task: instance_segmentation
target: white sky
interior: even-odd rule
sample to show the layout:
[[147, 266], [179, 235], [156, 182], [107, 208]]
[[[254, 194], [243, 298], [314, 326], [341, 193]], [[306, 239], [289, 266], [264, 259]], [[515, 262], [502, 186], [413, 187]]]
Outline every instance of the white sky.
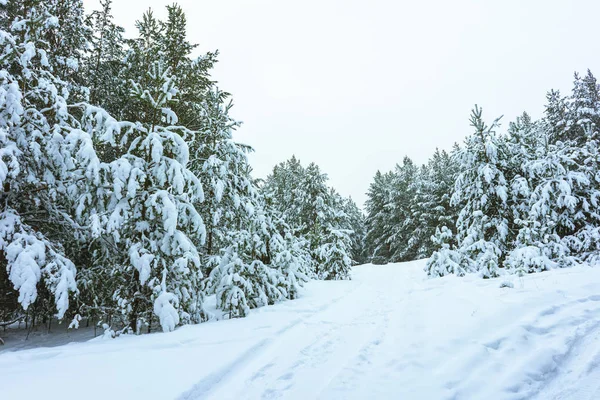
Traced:
[[[265, 177], [275, 164], [295, 155], [305, 164], [314, 160], [329, 176], [331, 184], [343, 195], [352, 197], [361, 206], [376, 170], [388, 171], [406, 155], [423, 164], [437, 147], [448, 149], [470, 132], [467, 119], [474, 103], [481, 105], [488, 121], [504, 113], [504, 126], [524, 110], [538, 118], [543, 110], [546, 91], [554, 87], [567, 94], [575, 70], [584, 73], [588, 67], [600, 76], [597, 30], [600, 0], [453, 0], [407, 1], [377, 0], [179, 0], [188, 17], [190, 41], [200, 44], [200, 51], [220, 49], [220, 60], [213, 74], [222, 89], [233, 93], [235, 105], [232, 116], [245, 122], [236, 135], [236, 140], [253, 146], [256, 151], [250, 158], [257, 177]], [[164, 6], [174, 0], [114, 0], [113, 10], [116, 22], [126, 28], [128, 36], [135, 35], [134, 22], [150, 6], [160, 18], [165, 15]], [[83, 0], [88, 10], [97, 8], [98, 0]]]

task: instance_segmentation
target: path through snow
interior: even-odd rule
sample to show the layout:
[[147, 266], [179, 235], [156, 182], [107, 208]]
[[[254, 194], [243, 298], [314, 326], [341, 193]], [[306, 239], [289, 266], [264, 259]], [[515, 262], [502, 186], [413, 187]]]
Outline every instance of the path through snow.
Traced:
[[0, 386], [6, 398], [80, 398], [82, 394], [91, 399], [110, 397], [137, 399], [366, 399], [565, 399], [588, 400], [600, 398], [600, 268], [579, 267], [513, 279], [515, 288], [499, 288], [501, 281], [451, 277], [428, 280], [422, 271], [424, 263], [420, 261], [386, 266], [356, 266], [351, 282], [311, 282], [302, 299], [256, 310], [248, 318], [185, 327], [171, 333], [77, 343], [61, 347], [0, 353]]

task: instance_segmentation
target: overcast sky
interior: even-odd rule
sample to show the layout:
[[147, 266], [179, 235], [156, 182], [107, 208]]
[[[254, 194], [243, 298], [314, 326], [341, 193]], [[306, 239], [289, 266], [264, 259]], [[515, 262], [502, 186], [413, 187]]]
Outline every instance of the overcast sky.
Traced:
[[[343, 195], [352, 197], [360, 206], [364, 202], [369, 183], [377, 170], [390, 171], [406, 154], [418, 163], [425, 163], [436, 147], [448, 149], [470, 132], [468, 120], [470, 110], [475, 103], [481, 105], [488, 121], [503, 114], [504, 126], [524, 110], [538, 118], [543, 110], [546, 91], [554, 87], [566, 93], [571, 87], [573, 71], [585, 72], [588, 67], [599, 75], [598, 20], [600, 1], [516, 0], [393, 1], [389, 0], [180, 0], [188, 18], [190, 40], [199, 44], [201, 51], [220, 49], [220, 60], [213, 74], [222, 89], [233, 93], [235, 105], [232, 116], [244, 122], [234, 138], [256, 148], [250, 159], [257, 177], [265, 177], [275, 164], [295, 155], [305, 164], [314, 161], [329, 175], [331, 184]], [[116, 22], [126, 28], [129, 37], [134, 35], [134, 22], [150, 6], [160, 18], [165, 15], [164, 6], [173, 0], [114, 0], [113, 10]], [[83, 0], [89, 10], [97, 8], [98, 0]]]

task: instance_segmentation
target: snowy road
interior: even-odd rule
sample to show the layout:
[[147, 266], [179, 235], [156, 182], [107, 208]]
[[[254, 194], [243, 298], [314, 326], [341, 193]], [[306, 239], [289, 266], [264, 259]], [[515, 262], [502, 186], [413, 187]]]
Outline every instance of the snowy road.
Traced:
[[[354, 280], [347, 282], [312, 282], [301, 299], [257, 310], [249, 318], [184, 327], [173, 333], [73, 344], [67, 346], [0, 353], [0, 386], [6, 398], [25, 399], [42, 397], [53, 399], [87, 398], [172, 399], [514, 399], [565, 399], [588, 400], [600, 398], [600, 268], [578, 267], [514, 279], [514, 288], [499, 288], [501, 280], [482, 280], [474, 277], [427, 280], [422, 271], [423, 261], [385, 266], [362, 266], [355, 268]], [[34, 378], [36, 385], [27, 384]]]

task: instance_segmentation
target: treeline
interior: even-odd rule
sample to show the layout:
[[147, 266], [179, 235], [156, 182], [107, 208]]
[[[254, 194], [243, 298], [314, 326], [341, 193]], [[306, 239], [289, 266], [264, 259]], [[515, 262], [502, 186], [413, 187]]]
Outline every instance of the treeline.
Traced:
[[473, 131], [465, 140], [462, 146], [455, 145], [450, 153], [437, 150], [427, 164], [419, 167], [407, 158], [391, 172], [376, 175], [368, 191], [366, 248], [373, 263], [405, 261], [428, 257], [426, 271], [430, 276], [459, 275], [474, 272], [485, 278], [511, 273], [524, 274], [577, 264], [597, 262], [600, 254], [600, 141], [600, 88], [590, 71], [583, 78], [576, 73], [572, 93], [565, 97], [557, 91], [549, 91], [543, 118], [535, 122], [525, 113], [509, 124], [505, 132], [499, 132], [499, 118], [488, 125], [484, 121], [481, 108], [475, 106], [470, 120]]
[[167, 332], [182, 324], [199, 323], [212, 317], [205, 306], [206, 295], [217, 295], [217, 307], [228, 317], [246, 316], [249, 309], [296, 297], [299, 289], [308, 279], [348, 279], [352, 259], [360, 260], [362, 217], [356, 206], [327, 186], [326, 177], [314, 163], [305, 169], [294, 159], [277, 167], [265, 183], [253, 179], [247, 157], [250, 147], [234, 142], [231, 133], [241, 125], [230, 116], [231, 95], [221, 90], [209, 75], [219, 52], [191, 57], [196, 47], [186, 36], [186, 16], [178, 5], [167, 6], [167, 19], [159, 20], [148, 10], [137, 23], [137, 38], [125, 39], [124, 30], [113, 22], [110, 0], [101, 0], [101, 9], [86, 16], [81, 0], [0, 0], [0, 181], [2, 205], [0, 216], [0, 324], [25, 319], [33, 326], [59, 317], [76, 326], [82, 321], [107, 323], [111, 332], [140, 332], [158, 325]]

